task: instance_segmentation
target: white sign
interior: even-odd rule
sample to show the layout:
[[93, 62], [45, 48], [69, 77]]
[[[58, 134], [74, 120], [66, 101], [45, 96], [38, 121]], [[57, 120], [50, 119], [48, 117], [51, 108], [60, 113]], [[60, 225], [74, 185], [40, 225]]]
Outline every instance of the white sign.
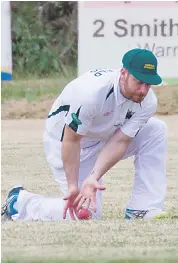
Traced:
[[85, 2], [79, 2], [79, 33], [78, 52], [79, 58], [78, 65], [80, 74], [92, 68], [117, 68], [122, 66], [121, 61], [124, 53], [133, 48], [145, 48], [151, 50], [156, 56], [158, 60], [158, 73], [163, 77], [178, 77], [178, 2], [130, 2], [110, 1], [92, 2], [87, 1]]
[[1, 80], [11, 80], [12, 78], [12, 59], [11, 40], [11, 23], [10, 6], [10, 2], [8, 1], [1, 1]]

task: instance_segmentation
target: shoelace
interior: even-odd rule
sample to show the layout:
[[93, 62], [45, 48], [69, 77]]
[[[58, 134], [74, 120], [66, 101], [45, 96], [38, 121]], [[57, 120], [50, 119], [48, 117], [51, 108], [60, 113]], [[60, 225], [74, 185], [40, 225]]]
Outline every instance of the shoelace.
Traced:
[[6, 202], [4, 205], [3, 203], [3, 206], [1, 208], [1, 216], [3, 216], [4, 215], [8, 205]]

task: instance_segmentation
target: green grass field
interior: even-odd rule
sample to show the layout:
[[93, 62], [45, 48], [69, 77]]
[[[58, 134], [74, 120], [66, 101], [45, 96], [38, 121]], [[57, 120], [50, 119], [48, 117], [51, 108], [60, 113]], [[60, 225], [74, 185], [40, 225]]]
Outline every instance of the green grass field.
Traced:
[[[76, 77], [77, 76], [70, 74], [72, 75], [70, 75], [66, 77], [42, 79], [38, 79], [16, 80], [10, 82], [6, 82], [2, 83], [1, 94], [1, 99], [2, 103], [10, 100], [14, 100], [27, 99], [29, 102], [32, 101], [38, 100], [45, 97], [54, 97], [60, 94], [60, 93], [67, 83]], [[168, 79], [164, 79], [164, 82], [169, 85], [178, 85], [178, 78], [174, 78], [172, 79], [166, 78]]]
[[38, 100], [44, 97], [53, 97], [59, 95], [62, 90], [68, 82], [72, 80], [75, 76], [70, 76], [68, 77], [53, 78], [43, 79], [38, 79], [20, 80], [16, 80], [2, 83], [1, 94], [1, 99], [2, 103], [10, 100], [14, 100], [27, 99], [29, 102], [32, 101]]
[[178, 83], [178, 78], [166, 78], [162, 81], [168, 84], [169, 85], [177, 85]]
[[[162, 117], [167, 123], [169, 128], [167, 165], [168, 185], [168, 192], [165, 204], [166, 209], [169, 213], [169, 218], [150, 221], [135, 221], [131, 222], [123, 219], [125, 205], [131, 192], [134, 172], [133, 165], [133, 160], [126, 160], [115, 166], [103, 180], [107, 188], [104, 193], [103, 208], [103, 217], [101, 221], [97, 222], [10, 222], [2, 222], [2, 237], [1, 241], [2, 257], [2, 263], [83, 263], [142, 263], [178, 263], [178, 189], [178, 164], [177, 159], [178, 139], [177, 135], [178, 119], [176, 115]], [[44, 125], [44, 120], [4, 120], [2, 124], [2, 197], [3, 201], [8, 188], [22, 182], [30, 191], [47, 195], [58, 195], [59, 191], [58, 187], [52, 177], [47, 165], [43, 154], [42, 137]], [[27, 99], [29, 102], [43, 98], [57, 96], [68, 82], [74, 78], [74, 76], [35, 80], [15, 80], [11, 82], [2, 83], [2, 103], [11, 100], [16, 100]], [[178, 85], [178, 79], [167, 79], [164, 81], [170, 85]]]
[[[98, 221], [72, 222], [63, 221], [57, 222], [23, 222], [19, 221], [15, 222], [9, 221], [2, 222], [1, 231], [1, 243], [2, 257], [4, 262], [23, 263], [48, 263], [70, 263], [75, 262], [112, 263], [116, 262], [123, 263], [127, 263], [145, 262], [149, 263], [178, 262], [178, 221], [175, 216], [178, 212], [178, 164], [177, 159], [178, 139], [177, 132], [178, 120], [177, 115], [173, 116], [164, 116], [159, 117], [166, 122], [169, 128], [168, 133], [167, 178], [167, 194], [165, 202], [165, 209], [171, 216], [165, 219], [149, 221], [142, 220], [128, 221], [124, 219], [124, 212], [125, 206], [130, 196], [132, 189], [134, 173], [134, 159], [132, 158], [120, 162], [109, 171], [103, 178], [106, 189], [103, 194], [103, 215], [102, 220]], [[43, 149], [42, 136], [44, 128], [44, 120], [33, 119], [29, 120], [21, 119], [23, 120], [2, 120], [2, 168], [1, 193], [3, 202], [9, 188], [22, 182], [27, 190], [47, 196], [59, 196], [59, 187], [56, 183], [46, 162]]]

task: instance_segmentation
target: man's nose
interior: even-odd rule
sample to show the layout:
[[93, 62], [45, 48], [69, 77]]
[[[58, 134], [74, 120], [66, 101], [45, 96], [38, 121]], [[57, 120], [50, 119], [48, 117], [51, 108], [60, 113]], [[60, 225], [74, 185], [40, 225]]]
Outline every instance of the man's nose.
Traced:
[[149, 87], [149, 85], [145, 83], [142, 83], [140, 86], [140, 91], [142, 95], [146, 95], [148, 91]]

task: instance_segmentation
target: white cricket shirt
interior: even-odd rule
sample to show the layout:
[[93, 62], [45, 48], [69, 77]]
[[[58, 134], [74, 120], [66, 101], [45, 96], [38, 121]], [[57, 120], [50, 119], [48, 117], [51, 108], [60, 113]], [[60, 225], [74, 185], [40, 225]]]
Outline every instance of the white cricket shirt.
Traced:
[[131, 137], [135, 136], [141, 128], [155, 112], [157, 107], [157, 100], [151, 88], [144, 100], [141, 104], [133, 102], [122, 96], [119, 85], [120, 69], [96, 69], [88, 72], [77, 78], [68, 84], [54, 103], [48, 116], [46, 123], [46, 132], [54, 139], [63, 141], [63, 133], [65, 125], [68, 125], [77, 133], [84, 136], [81, 142], [82, 146], [85, 147], [95, 144], [100, 141], [107, 141], [119, 127], [122, 131], [122, 132]]

